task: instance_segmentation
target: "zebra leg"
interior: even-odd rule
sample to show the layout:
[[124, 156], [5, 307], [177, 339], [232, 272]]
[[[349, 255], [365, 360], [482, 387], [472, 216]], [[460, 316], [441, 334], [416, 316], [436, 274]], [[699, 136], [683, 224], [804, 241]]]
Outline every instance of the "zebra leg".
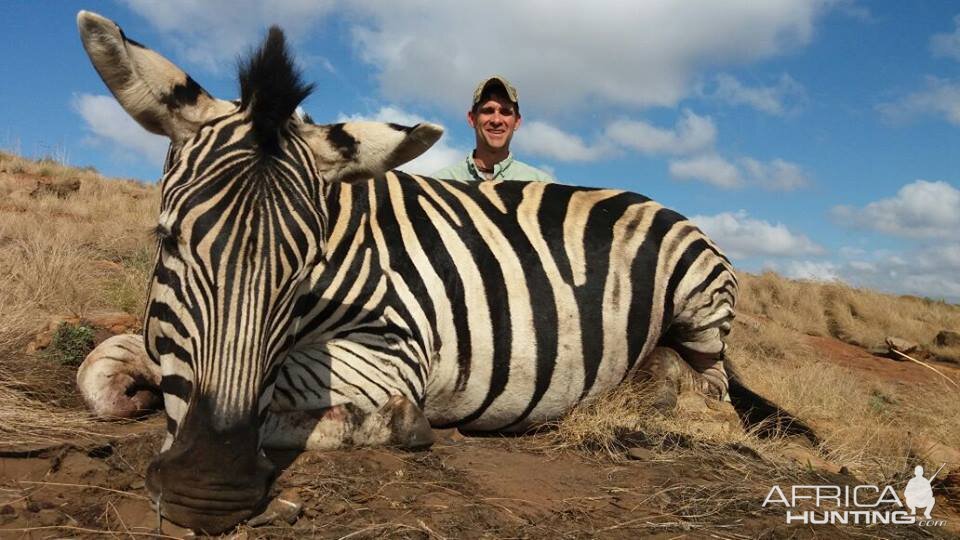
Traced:
[[680, 345], [675, 347], [679, 354], [696, 374], [694, 390], [704, 395], [722, 401], [729, 401], [729, 379], [725, 364], [724, 353], [704, 353]]
[[657, 347], [648, 355], [642, 359], [635, 375], [639, 380], [648, 382], [652, 389], [654, 401], [653, 405], [656, 410], [665, 413], [674, 410], [680, 393], [697, 388], [698, 384], [698, 375], [683, 359], [674, 349], [667, 347]]
[[162, 374], [158, 366], [153, 363], [146, 352], [142, 335], [137, 334], [122, 334], [107, 339], [90, 352], [79, 368], [77, 374], [77, 385], [87, 406], [99, 418], [131, 418], [162, 407], [163, 399], [159, 388]]
[[395, 395], [375, 414], [369, 416], [355, 437], [355, 444], [370, 445], [385, 444], [413, 450], [426, 448], [432, 445], [434, 441], [434, 435], [428, 420], [421, 409], [404, 396]]
[[434, 437], [428, 421], [420, 408], [404, 396], [394, 395], [379, 410], [370, 412], [364, 411], [352, 404], [338, 405], [314, 411], [270, 411], [261, 429], [265, 447], [281, 449], [328, 450], [356, 446], [368, 446], [387, 445], [408, 449], [421, 449], [433, 445]]

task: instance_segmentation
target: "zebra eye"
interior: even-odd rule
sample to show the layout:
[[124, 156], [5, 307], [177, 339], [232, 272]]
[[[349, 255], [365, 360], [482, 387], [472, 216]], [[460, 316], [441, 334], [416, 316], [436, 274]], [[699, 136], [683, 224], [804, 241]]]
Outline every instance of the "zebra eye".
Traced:
[[176, 236], [169, 229], [162, 225], [158, 225], [154, 230], [154, 234], [160, 242], [163, 249], [169, 254], [175, 256], [179, 254], [178, 241]]

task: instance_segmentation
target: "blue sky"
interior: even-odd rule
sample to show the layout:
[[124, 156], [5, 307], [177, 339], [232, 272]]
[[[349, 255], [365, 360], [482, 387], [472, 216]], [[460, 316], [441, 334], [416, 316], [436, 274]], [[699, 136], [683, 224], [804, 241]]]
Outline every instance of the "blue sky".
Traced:
[[464, 156], [474, 141], [463, 117], [474, 85], [488, 74], [501, 73], [518, 87], [524, 120], [512, 147], [519, 158], [552, 171], [564, 183], [629, 189], [655, 198], [699, 222], [744, 270], [772, 269], [792, 277], [832, 279], [888, 291], [960, 301], [960, 7], [956, 2], [738, 1], [615, 2], [491, 1], [480, 3], [369, 0], [171, 1], [119, 1], [7, 3], [0, 27], [5, 37], [0, 56], [0, 147], [36, 157], [52, 154], [78, 166], [92, 165], [106, 175], [156, 180], [165, 142], [144, 132], [122, 113], [90, 65], [76, 36], [75, 15], [79, 9], [93, 10], [117, 21], [128, 35], [169, 57], [218, 98], [236, 98], [236, 58], [260, 41], [268, 24], [279, 23], [287, 32], [307, 79], [318, 86], [303, 108], [321, 123], [360, 118], [411, 123], [426, 119], [446, 126], [446, 135], [435, 148], [405, 168], [425, 174]]

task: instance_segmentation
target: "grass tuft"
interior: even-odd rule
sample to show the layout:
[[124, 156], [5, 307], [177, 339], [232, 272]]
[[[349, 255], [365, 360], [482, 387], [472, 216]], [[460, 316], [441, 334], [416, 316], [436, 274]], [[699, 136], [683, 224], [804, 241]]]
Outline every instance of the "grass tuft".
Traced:
[[94, 347], [95, 333], [93, 328], [82, 324], [72, 324], [64, 322], [60, 324], [54, 333], [50, 346], [43, 352], [50, 358], [63, 365], [70, 366], [79, 366]]

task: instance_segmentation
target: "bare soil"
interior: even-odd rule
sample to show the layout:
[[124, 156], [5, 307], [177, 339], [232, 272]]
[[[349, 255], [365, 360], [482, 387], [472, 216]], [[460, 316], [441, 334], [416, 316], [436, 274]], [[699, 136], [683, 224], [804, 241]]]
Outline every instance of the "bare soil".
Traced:
[[[270, 456], [282, 470], [274, 492], [304, 505], [301, 513], [291, 524], [281, 519], [255, 529], [242, 524], [232, 535], [241, 538], [762, 538], [960, 538], [960, 502], [955, 475], [939, 479], [933, 485], [939, 501], [934, 516], [946, 522], [943, 527], [881, 526], [785, 525], [784, 508], [761, 506], [772, 485], [861, 484], [851, 474], [837, 474], [763, 457], [743, 446], [709, 446], [681, 437], [635, 452], [641, 459], [618, 459], [581, 451], [545, 452], [541, 434], [515, 438], [453, 436], [440, 440], [430, 451], [412, 453], [383, 448], [314, 453], [275, 453]], [[161, 527], [144, 488], [144, 472], [160, 443], [163, 419], [155, 417], [141, 422], [110, 424], [102, 442], [3, 450], [0, 454], [0, 538], [123, 537], [182, 537], [189, 532], [165, 521]], [[922, 391], [932, 376], [923, 366], [876, 357], [861, 349], [829, 338], [809, 337], [823, 361], [844, 365], [859, 376], [900, 381]], [[952, 377], [960, 377], [960, 370], [948, 365], [937, 366]], [[904, 470], [898, 494], [910, 475]], [[643, 437], [632, 437], [643, 448]]]

